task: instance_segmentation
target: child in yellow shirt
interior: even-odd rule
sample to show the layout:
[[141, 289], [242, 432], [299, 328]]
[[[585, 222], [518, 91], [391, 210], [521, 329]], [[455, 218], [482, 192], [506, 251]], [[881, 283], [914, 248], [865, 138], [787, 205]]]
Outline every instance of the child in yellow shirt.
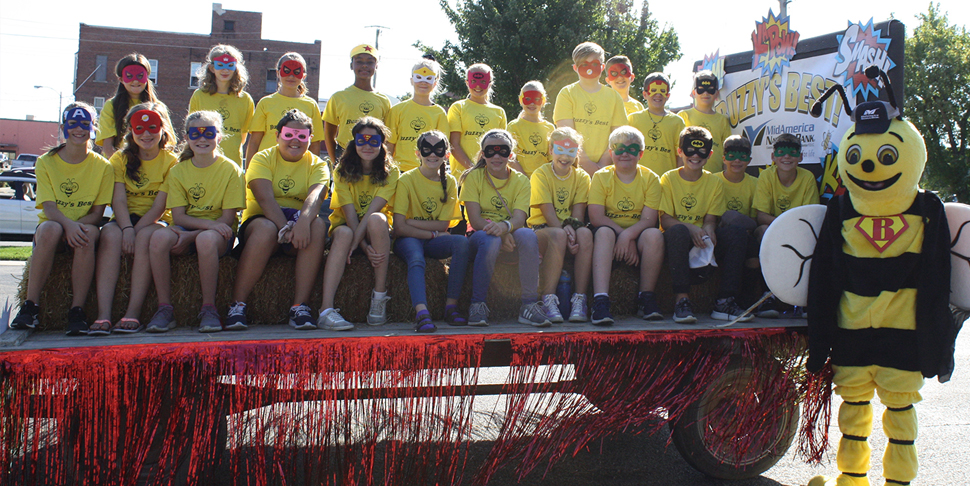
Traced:
[[37, 191], [37, 208], [42, 210], [34, 236], [27, 285], [26, 298], [10, 325], [11, 329], [33, 329], [39, 325], [39, 299], [50, 273], [56, 253], [69, 249], [73, 252], [71, 305], [67, 318], [67, 335], [74, 336], [87, 332], [88, 324], [83, 308], [95, 269], [96, 246], [100, 235], [99, 228], [105, 207], [111, 202], [114, 180], [109, 162], [90, 149], [90, 136], [96, 122], [94, 108], [84, 103], [77, 102], [69, 104], [62, 116], [61, 128], [66, 141], [50, 150], [38, 159], [36, 165]]
[[452, 152], [449, 161], [454, 171], [465, 170], [473, 165], [468, 153], [475, 153], [478, 148], [478, 141], [485, 132], [491, 129], [506, 129], [507, 121], [506, 114], [503, 108], [491, 103], [492, 89], [494, 81], [492, 69], [487, 64], [477, 63], [469, 67], [466, 74], [466, 84], [469, 91], [468, 98], [453, 103], [448, 111], [448, 120], [450, 128], [450, 141]]
[[350, 51], [350, 68], [354, 74], [354, 84], [334, 94], [328, 101], [323, 114], [324, 130], [324, 142], [332, 164], [339, 159], [352, 141], [351, 129], [362, 116], [371, 116], [384, 121], [390, 111], [391, 105], [389, 98], [375, 90], [372, 82], [379, 64], [379, 55], [376, 47], [369, 44], [359, 44]]
[[643, 105], [629, 94], [630, 88], [635, 78], [631, 62], [627, 56], [612, 56], [606, 63], [607, 82], [611, 87], [615, 91], [619, 94], [624, 103], [625, 112], [627, 116], [640, 111], [644, 109]]
[[419, 166], [417, 142], [418, 136], [428, 130], [437, 130], [447, 133], [451, 132], [447, 114], [442, 107], [434, 103], [432, 97], [438, 92], [441, 67], [436, 61], [429, 59], [422, 59], [412, 66], [411, 83], [414, 89], [414, 96], [410, 99], [393, 106], [388, 116], [386, 125], [391, 134], [385, 143], [388, 152], [401, 170], [405, 172]]
[[657, 175], [639, 164], [644, 142], [642, 134], [633, 127], [623, 126], [614, 131], [609, 138], [612, 164], [594, 174], [591, 184], [589, 202], [589, 217], [594, 229], [593, 272], [593, 299], [592, 320], [593, 325], [613, 325], [613, 319], [610, 309], [609, 287], [613, 260], [639, 267], [640, 280], [637, 298], [637, 315], [647, 320], [663, 319], [653, 293], [665, 257], [663, 235], [657, 227], [659, 206], [662, 193]]
[[685, 126], [683, 119], [666, 109], [666, 104], [670, 96], [670, 81], [663, 73], [655, 72], [645, 78], [643, 89], [643, 95], [648, 105], [647, 109], [629, 115], [628, 120], [630, 125], [639, 130], [644, 136], [644, 154], [639, 163], [650, 169], [656, 174], [661, 175], [672, 169], [677, 168], [677, 148], [680, 134]]
[[127, 130], [125, 119], [130, 107], [142, 103], [148, 102], [155, 103], [159, 102], [151, 77], [151, 66], [149, 60], [144, 55], [137, 53], [132, 53], [123, 57], [116, 63], [115, 70], [119, 83], [115, 96], [104, 104], [101, 111], [96, 136], [96, 144], [102, 146], [102, 150], [105, 157], [110, 158], [120, 146], [120, 141]]
[[546, 103], [546, 92], [541, 82], [533, 80], [524, 84], [520, 91], [519, 102], [522, 109], [518, 117], [508, 124], [508, 130], [513, 136], [516, 142], [515, 157], [509, 164], [513, 169], [521, 172], [530, 177], [541, 166], [551, 161], [549, 149], [549, 136], [556, 127], [542, 116], [542, 109]]
[[[724, 140], [731, 135], [731, 128], [726, 115], [715, 112], [714, 108], [719, 95], [719, 80], [709, 69], [695, 73], [694, 80], [694, 85], [691, 95], [693, 99], [693, 107], [678, 113], [688, 127], [693, 126], [704, 127], [712, 136], [713, 144], [713, 152], [709, 158], [719, 165], [723, 159], [722, 145]], [[716, 167], [711, 169], [718, 172], [722, 167]]]
[[241, 52], [232, 45], [219, 44], [211, 48], [198, 74], [199, 86], [190, 99], [189, 112], [206, 110], [218, 112], [223, 118], [223, 130], [224, 136], [220, 148], [223, 154], [242, 167], [243, 149], [255, 111], [253, 99], [246, 90], [248, 74]]

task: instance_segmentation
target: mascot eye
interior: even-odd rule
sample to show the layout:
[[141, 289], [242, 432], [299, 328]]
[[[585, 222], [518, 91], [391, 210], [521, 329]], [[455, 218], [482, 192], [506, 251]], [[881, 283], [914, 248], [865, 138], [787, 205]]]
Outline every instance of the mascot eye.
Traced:
[[862, 151], [860, 145], [852, 145], [847, 151], [845, 157], [846, 161], [850, 164], [853, 165], [859, 162], [861, 158]]
[[895, 163], [898, 159], [898, 152], [896, 148], [892, 145], [884, 145], [878, 149], [877, 155], [879, 162], [884, 165], [891, 165]]

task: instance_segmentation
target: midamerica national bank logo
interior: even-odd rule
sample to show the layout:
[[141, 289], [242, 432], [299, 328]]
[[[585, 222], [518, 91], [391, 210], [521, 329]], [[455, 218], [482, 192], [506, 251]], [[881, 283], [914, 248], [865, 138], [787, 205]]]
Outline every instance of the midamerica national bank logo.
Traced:
[[860, 22], [856, 24], [850, 23], [845, 32], [837, 37], [839, 45], [833, 76], [837, 79], [843, 77], [842, 83], [850, 98], [860, 94], [868, 100], [870, 94], [878, 96], [879, 88], [876, 80], [871, 80], [866, 77], [864, 71], [869, 65], [874, 65], [887, 72], [897, 65], [890, 57], [888, 51], [892, 38], [881, 38], [881, 30], [874, 30], [873, 25], [872, 18], [864, 25]]
[[768, 17], [763, 17], [762, 22], [756, 22], [756, 27], [751, 36], [753, 48], [752, 70], [761, 69], [761, 76], [769, 76], [774, 73], [781, 73], [783, 68], [790, 65], [790, 61], [795, 55], [799, 37], [798, 33], [790, 29], [789, 21], [790, 17], [777, 18], [770, 9]]

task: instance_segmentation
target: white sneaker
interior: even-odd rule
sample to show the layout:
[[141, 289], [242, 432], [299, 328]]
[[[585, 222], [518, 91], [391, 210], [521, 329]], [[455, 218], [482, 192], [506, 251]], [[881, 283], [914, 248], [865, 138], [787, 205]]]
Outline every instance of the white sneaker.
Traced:
[[586, 322], [588, 319], [588, 312], [587, 299], [586, 294], [574, 293], [570, 300], [571, 304], [571, 309], [569, 317], [569, 322]]
[[560, 323], [565, 322], [559, 308], [559, 303], [558, 296], [554, 294], [547, 294], [542, 297], [543, 305], [546, 316], [551, 323]]
[[392, 298], [386, 295], [382, 298], [378, 298], [372, 294], [370, 309], [367, 318], [368, 325], [377, 326], [385, 324], [387, 322], [386, 313], [386, 304]]
[[345, 320], [339, 313], [337, 309], [329, 309], [322, 312], [319, 316], [317, 322], [318, 327], [326, 330], [335, 331], [353, 330], [354, 326], [353, 324]]

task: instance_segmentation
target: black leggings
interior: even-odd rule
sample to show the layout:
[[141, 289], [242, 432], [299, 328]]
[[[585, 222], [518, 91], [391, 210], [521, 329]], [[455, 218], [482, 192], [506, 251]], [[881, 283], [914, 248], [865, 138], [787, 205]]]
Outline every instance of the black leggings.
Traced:
[[[748, 235], [742, 228], [733, 226], [717, 227], [714, 233], [717, 241], [715, 248], [715, 259], [721, 271], [721, 280], [718, 298], [736, 297], [740, 291], [742, 270], [746, 250]], [[671, 273], [674, 293], [688, 293], [692, 283], [701, 283], [691, 279], [692, 272], [689, 266], [689, 252], [693, 245], [688, 228], [683, 223], [664, 230], [665, 250]]]

